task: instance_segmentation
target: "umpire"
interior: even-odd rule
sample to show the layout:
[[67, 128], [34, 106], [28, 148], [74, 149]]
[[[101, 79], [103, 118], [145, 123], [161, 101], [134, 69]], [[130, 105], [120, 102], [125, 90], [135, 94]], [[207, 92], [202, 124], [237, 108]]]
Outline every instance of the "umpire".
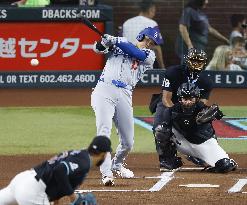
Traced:
[[[173, 145], [170, 141], [170, 136], [166, 139], [156, 134], [155, 131], [160, 125], [170, 121], [170, 116], [166, 109], [172, 108], [174, 104], [178, 102], [177, 91], [180, 85], [184, 83], [189, 82], [193, 83], [198, 86], [201, 91], [201, 96], [200, 100], [205, 104], [207, 104], [210, 93], [212, 89], [212, 84], [207, 76], [203, 76], [201, 72], [205, 69], [206, 64], [207, 60], [207, 54], [202, 50], [190, 49], [185, 57], [185, 64], [168, 67], [165, 72], [164, 78], [162, 86], [162, 94], [157, 98], [152, 98], [150, 106], [150, 110], [153, 114], [155, 112], [154, 118], [154, 122], [153, 127], [155, 139], [156, 149], [159, 156], [160, 167], [160, 171], [166, 171], [175, 169], [181, 166], [182, 162], [180, 158], [176, 156], [176, 151]], [[199, 160], [191, 158], [197, 162]]]
[[50, 205], [50, 202], [58, 202], [58, 200], [65, 196], [69, 196], [71, 201], [70, 205], [74, 205], [89, 204], [96, 205], [96, 200], [93, 194], [90, 193], [85, 195], [79, 194], [74, 194], [75, 189], [82, 184], [90, 169], [94, 166], [99, 166], [104, 162], [107, 152], [112, 152], [110, 140], [104, 136], [96, 136], [87, 149], [81, 150], [66, 151], [34, 167], [33, 169], [24, 171], [15, 176], [7, 187], [1, 190], [0, 191], [0, 205], [7, 205], [17, 204], [22, 205]]

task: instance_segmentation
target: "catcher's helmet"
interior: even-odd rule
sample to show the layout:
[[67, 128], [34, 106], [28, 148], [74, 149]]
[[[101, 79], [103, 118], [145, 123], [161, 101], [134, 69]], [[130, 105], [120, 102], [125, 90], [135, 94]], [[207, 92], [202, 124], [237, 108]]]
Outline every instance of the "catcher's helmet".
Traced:
[[186, 64], [192, 73], [193, 72], [199, 72], [205, 69], [205, 68], [207, 61], [207, 55], [203, 50], [192, 48], [193, 49], [189, 49], [189, 50], [186, 56], [185, 55], [185, 60]]
[[148, 27], [146, 28], [140, 32], [136, 38], [139, 42], [143, 40], [145, 37], [146, 36], [153, 40], [157, 46], [158, 42], [159, 44], [159, 34], [157, 30], [154, 28]]
[[200, 98], [200, 89], [195, 84], [188, 82], [186, 83], [184, 83], [178, 88], [177, 95], [179, 98], [179, 99], [184, 98], [198, 98], [196, 99]]

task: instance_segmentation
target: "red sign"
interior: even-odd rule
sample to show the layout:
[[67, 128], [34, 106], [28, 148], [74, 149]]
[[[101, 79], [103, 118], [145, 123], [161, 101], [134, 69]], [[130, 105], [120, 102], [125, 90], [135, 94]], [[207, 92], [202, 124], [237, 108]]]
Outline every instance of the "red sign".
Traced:
[[[95, 54], [92, 49], [93, 43], [101, 38], [100, 36], [81, 23], [47, 23], [41, 22], [43, 23], [34, 22], [36, 23], [1, 23], [0, 32], [0, 71], [53, 71], [64, 70], [62, 71], [71, 70], [95, 70], [102, 69], [104, 65], [104, 55]], [[98, 29], [103, 32], [104, 30], [104, 22], [96, 23], [95, 24]], [[31, 59], [38, 59], [40, 63], [36, 66], [31, 66]]]

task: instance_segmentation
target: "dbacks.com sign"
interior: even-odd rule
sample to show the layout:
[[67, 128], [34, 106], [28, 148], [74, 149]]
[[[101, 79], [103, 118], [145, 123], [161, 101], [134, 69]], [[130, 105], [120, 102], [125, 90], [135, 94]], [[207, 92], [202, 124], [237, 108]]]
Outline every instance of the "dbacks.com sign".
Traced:
[[[42, 12], [42, 18], [45, 19], [74, 19], [78, 18], [78, 9], [43, 9]], [[100, 19], [100, 10], [98, 9], [91, 9], [83, 10], [83, 8], [80, 12], [84, 17], [92, 19]]]
[[0, 19], [6, 19], [7, 17], [7, 10], [3, 9], [0, 9]]

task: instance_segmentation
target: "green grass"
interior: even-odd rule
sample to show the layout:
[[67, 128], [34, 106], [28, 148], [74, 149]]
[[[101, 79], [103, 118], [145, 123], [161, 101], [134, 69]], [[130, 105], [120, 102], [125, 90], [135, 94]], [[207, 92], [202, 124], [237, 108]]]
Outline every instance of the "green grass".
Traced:
[[[44, 107], [40, 108], [0, 108], [0, 154], [6, 154], [10, 155], [15, 154], [29, 154], [52, 153], [56, 153], [64, 150], [73, 149], [78, 149], [84, 147], [89, 144], [89, 143], [96, 132], [94, 113], [90, 107]], [[134, 152], [154, 152], [155, 150], [152, 134], [151, 132], [135, 125], [135, 141]], [[247, 152], [247, 141], [241, 140], [234, 141], [226, 140], [221, 140], [220, 142], [226, 151], [235, 152]], [[227, 116], [234, 117], [247, 117], [247, 107], [223, 107], [222, 109]], [[149, 116], [150, 114], [146, 107], [140, 107], [138, 106], [134, 108], [134, 116]], [[111, 137], [114, 150], [118, 143], [118, 138], [115, 131], [115, 128], [113, 128]]]
[[247, 126], [247, 121], [243, 121], [245, 122], [240, 122], [240, 124]]

